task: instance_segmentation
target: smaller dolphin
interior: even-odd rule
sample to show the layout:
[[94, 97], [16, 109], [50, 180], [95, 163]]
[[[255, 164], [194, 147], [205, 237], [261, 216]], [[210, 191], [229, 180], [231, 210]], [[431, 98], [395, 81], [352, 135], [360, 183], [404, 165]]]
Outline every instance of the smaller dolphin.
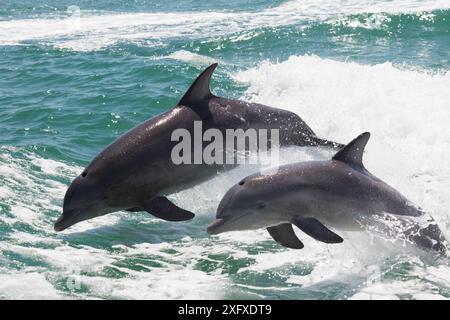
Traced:
[[447, 242], [438, 226], [430, 216], [426, 214], [397, 191], [367, 171], [362, 162], [363, 152], [370, 136], [367, 131], [356, 138], [335, 154], [331, 160], [303, 162], [282, 166], [273, 174], [258, 173], [247, 177], [228, 190], [218, 206], [216, 219], [207, 229], [208, 234], [218, 234], [229, 231], [266, 228], [273, 239], [282, 245], [290, 248], [299, 249], [305, 247], [297, 237], [292, 227], [294, 225], [311, 237], [324, 243], [341, 243], [344, 239], [326, 226], [342, 230], [361, 230], [364, 223], [374, 224], [382, 222], [383, 230], [391, 235], [398, 236], [423, 248], [432, 249], [445, 255], [447, 248]]

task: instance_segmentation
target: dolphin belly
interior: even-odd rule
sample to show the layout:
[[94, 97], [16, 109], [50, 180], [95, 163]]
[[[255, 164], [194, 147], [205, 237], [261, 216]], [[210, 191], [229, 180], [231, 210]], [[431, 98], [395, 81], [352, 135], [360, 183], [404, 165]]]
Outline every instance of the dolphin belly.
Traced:
[[310, 191], [301, 191], [299, 195], [296, 198], [295, 203], [301, 202], [302, 204], [297, 206], [297, 213], [293, 207], [290, 210], [292, 214], [297, 214], [303, 217], [314, 217], [330, 227], [345, 231], [361, 231], [361, 225], [355, 217], [359, 216], [361, 214], [370, 215], [372, 211], [370, 204], [355, 197], [344, 197], [339, 194], [334, 194], [333, 192], [320, 190], [312, 190]]

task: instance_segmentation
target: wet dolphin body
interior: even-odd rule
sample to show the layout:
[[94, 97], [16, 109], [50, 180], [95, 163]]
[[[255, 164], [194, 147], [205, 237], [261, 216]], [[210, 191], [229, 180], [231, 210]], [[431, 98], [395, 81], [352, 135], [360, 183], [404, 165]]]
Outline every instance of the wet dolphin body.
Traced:
[[302, 249], [303, 244], [294, 233], [292, 224], [313, 238], [326, 243], [339, 243], [343, 241], [342, 237], [330, 230], [327, 226], [342, 230], [360, 230], [365, 223], [378, 225], [379, 231], [414, 243], [423, 248], [432, 249], [442, 253], [446, 252], [447, 242], [434, 220], [397, 191], [367, 171], [362, 162], [363, 151], [370, 136], [370, 133], [363, 133], [334, 155], [333, 160], [304, 162], [282, 166], [273, 174], [258, 173], [245, 178], [227, 192], [218, 206], [216, 219], [207, 229], [209, 234], [217, 234], [229, 231], [266, 228], [275, 241], [289, 248]]
[[195, 121], [202, 121], [203, 132], [210, 128], [216, 128], [223, 132], [227, 129], [243, 129], [254, 128], [279, 129], [279, 141], [281, 145], [315, 146], [342, 147], [342, 145], [318, 138], [303, 120], [294, 113], [258, 104], [223, 98], [213, 95], [210, 90], [211, 75], [218, 64], [213, 64], [201, 73], [175, 107], [142, 123], [120, 137], [98, 154], [79, 176], [74, 179], [65, 195], [62, 214], [54, 225], [55, 231], [61, 231], [78, 222], [120, 210], [137, 211], [146, 211], [159, 218], [170, 221], [181, 221], [194, 218], [194, 214], [176, 206], [164, 196], [190, 187], [214, 175], [220, 170], [230, 168], [224, 165], [186, 164], [175, 165], [171, 159], [171, 150], [178, 143], [171, 140], [171, 133], [178, 128], [183, 128], [193, 133]]

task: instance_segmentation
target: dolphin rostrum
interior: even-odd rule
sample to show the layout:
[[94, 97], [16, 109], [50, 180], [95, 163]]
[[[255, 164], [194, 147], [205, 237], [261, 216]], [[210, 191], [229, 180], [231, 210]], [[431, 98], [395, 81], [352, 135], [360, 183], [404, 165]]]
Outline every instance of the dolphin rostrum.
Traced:
[[294, 225], [306, 234], [319, 241], [327, 243], [341, 243], [344, 239], [328, 227], [340, 230], [359, 230], [367, 223], [373, 224], [377, 221], [382, 231], [416, 244], [423, 248], [430, 249], [443, 253], [447, 250], [447, 242], [438, 226], [430, 216], [413, 204], [397, 191], [367, 171], [362, 162], [363, 151], [370, 136], [367, 132], [360, 135], [339, 151], [328, 161], [311, 161], [285, 165], [278, 168], [275, 173], [264, 174], [264, 172], [248, 176], [230, 189], [225, 195], [218, 206], [216, 220], [207, 228], [208, 234], [218, 234], [229, 231], [266, 228], [274, 240], [286, 247], [300, 249], [304, 246], [294, 232], [292, 225]]
[[182, 221], [194, 218], [193, 213], [180, 208], [166, 198], [166, 195], [183, 190], [203, 181], [229, 166], [217, 164], [174, 164], [171, 158], [171, 151], [176, 144], [170, 137], [175, 129], [185, 129], [190, 132], [194, 131], [194, 122], [200, 121], [204, 131], [213, 127], [223, 132], [228, 129], [279, 129], [279, 145], [322, 146], [338, 148], [342, 145], [323, 139], [318, 138], [308, 125], [297, 115], [291, 112], [262, 105], [214, 96], [210, 90], [210, 79], [217, 64], [213, 64], [203, 71], [193, 83], [176, 106], [169, 110], [146, 121], [121, 136], [97, 155], [78, 177], [73, 180], [64, 197], [63, 212], [54, 225], [55, 231], [62, 231], [78, 222], [120, 210], [137, 211], [146, 211], [159, 218], [170, 221]]

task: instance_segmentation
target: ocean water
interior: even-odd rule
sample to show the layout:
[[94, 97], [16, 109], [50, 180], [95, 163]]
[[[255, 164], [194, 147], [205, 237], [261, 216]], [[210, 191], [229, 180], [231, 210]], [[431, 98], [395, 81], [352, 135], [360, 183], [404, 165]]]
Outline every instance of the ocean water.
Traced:
[[[412, 247], [376, 237], [367, 232], [343, 232], [344, 244], [330, 245], [317, 242], [298, 232], [306, 248], [296, 251], [278, 246], [264, 230], [225, 234], [211, 237], [205, 231], [224, 192], [239, 179], [252, 172], [243, 166], [169, 197], [180, 206], [197, 213], [197, 217], [190, 222], [172, 223], [156, 219], [148, 214], [119, 212], [81, 223], [61, 233], [53, 232], [53, 223], [61, 212], [64, 193], [69, 183], [97, 153], [125, 131], [174, 105], [200, 71], [212, 62], [220, 62], [212, 81], [213, 91], [218, 95], [258, 102], [296, 112], [321, 136], [345, 143], [364, 131], [373, 133], [365, 154], [365, 167], [427, 210], [436, 220], [446, 235], [450, 237], [450, 26], [450, 0], [334, 1], [330, 0], [278, 1], [259, 0], [170, 1], [143, 0], [61, 1], [3, 0], [0, 4], [0, 244], [0, 299], [42, 298], [47, 299], [188, 299], [235, 298], [265, 299], [450, 299], [450, 267], [448, 258], [438, 258]], [[328, 151], [290, 147], [281, 151], [283, 163], [331, 157]]]

